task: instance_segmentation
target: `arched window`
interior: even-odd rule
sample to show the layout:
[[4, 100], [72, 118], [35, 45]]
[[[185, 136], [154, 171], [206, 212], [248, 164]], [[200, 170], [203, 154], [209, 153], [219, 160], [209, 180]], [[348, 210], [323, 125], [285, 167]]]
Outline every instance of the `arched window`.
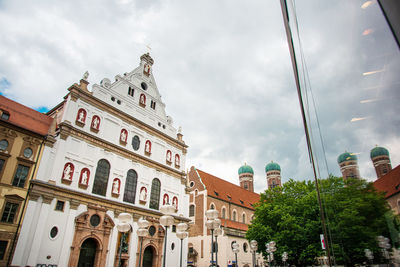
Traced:
[[210, 210], [211, 208], [212, 210], [216, 208], [215, 207], [214, 204], [211, 204], [210, 206]]
[[110, 165], [108, 161], [104, 159], [102, 159], [98, 162], [95, 174], [93, 186], [92, 193], [104, 196], [106, 195], [108, 181], [110, 170]]
[[135, 198], [137, 183], [137, 172], [132, 169], [130, 169], [127, 173], [127, 175], [125, 185], [125, 189], [124, 194], [123, 201], [131, 203], [133, 203], [135, 202]]
[[246, 223], [246, 217], [244, 212], [242, 215], [242, 223]]
[[159, 180], [156, 178], [154, 178], [152, 182], [151, 190], [150, 203], [149, 207], [153, 209], [159, 209], [160, 193], [160, 189], [161, 185]]
[[224, 208], [222, 208], [222, 218], [225, 219], [226, 215], [226, 209]]
[[233, 211], [232, 220], [235, 221], [236, 221], [236, 211]]
[[189, 208], [189, 217], [191, 217], [195, 215], [195, 205], [190, 205]]

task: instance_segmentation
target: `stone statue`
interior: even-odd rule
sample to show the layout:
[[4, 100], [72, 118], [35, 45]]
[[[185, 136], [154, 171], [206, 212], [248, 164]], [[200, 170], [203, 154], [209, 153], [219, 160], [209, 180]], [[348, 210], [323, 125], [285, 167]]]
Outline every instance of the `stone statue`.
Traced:
[[93, 128], [97, 129], [98, 128], [99, 120], [96, 116], [93, 121], [93, 126], [92, 124]]
[[147, 140], [146, 145], [145, 151], [148, 153], [152, 152], [151, 151], [150, 142], [148, 141]]
[[84, 112], [82, 109], [79, 113], [79, 118], [77, 119], [81, 122], [84, 122], [85, 116], [84, 117]]
[[121, 137], [120, 137], [122, 142], [126, 142], [126, 138], [127, 136], [125, 131], [121, 131]]
[[117, 179], [115, 179], [113, 183], [112, 193], [113, 192], [115, 194], [119, 194], [119, 180]]
[[71, 169], [70, 164], [67, 164], [64, 170], [64, 179], [69, 180], [71, 180], [72, 179], [71, 174]]
[[86, 185], [88, 181], [87, 171], [85, 170], [82, 174], [81, 184], [85, 184]]
[[142, 187], [140, 193], [140, 200], [142, 201], [146, 201], [147, 197], [147, 189], [144, 187]]
[[180, 165], [179, 158], [179, 157], [177, 154], [175, 157], [175, 165], [178, 166]]
[[89, 76], [89, 72], [87, 70], [84, 74], [82, 79], [87, 81], [87, 80]]
[[167, 154], [167, 161], [170, 162], [171, 162], [171, 156], [172, 158], [171, 151], [168, 151]]

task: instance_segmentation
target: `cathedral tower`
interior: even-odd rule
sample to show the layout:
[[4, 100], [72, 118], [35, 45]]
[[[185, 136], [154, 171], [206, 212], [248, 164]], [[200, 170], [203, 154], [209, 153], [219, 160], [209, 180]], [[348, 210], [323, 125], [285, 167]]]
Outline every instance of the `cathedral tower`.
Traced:
[[378, 179], [382, 176], [389, 172], [392, 168], [389, 156], [389, 151], [385, 148], [376, 146], [376, 147], [372, 149], [370, 153], [370, 157], [373, 163], [377, 176]]
[[340, 169], [342, 173], [343, 179], [352, 178], [360, 178], [360, 177], [357, 160], [357, 156], [353, 153], [345, 152], [338, 157], [337, 161], [340, 167]]
[[250, 166], [245, 163], [245, 164], [238, 169], [238, 172], [240, 184], [241, 187], [249, 191], [254, 192], [253, 179], [254, 172], [251, 166]]
[[280, 165], [272, 161], [266, 165], [265, 169], [268, 187], [268, 189], [271, 189], [281, 185], [281, 170]]

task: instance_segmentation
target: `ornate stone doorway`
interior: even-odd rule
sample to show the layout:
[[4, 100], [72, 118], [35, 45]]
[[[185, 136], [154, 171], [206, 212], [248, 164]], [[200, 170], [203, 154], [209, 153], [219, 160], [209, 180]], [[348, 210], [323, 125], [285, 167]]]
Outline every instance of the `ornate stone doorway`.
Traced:
[[98, 246], [96, 240], [92, 238], [87, 238], [82, 244], [79, 257], [78, 266], [79, 267], [90, 267], [94, 266], [95, 261], [96, 257], [96, 250]]
[[152, 246], [148, 246], [144, 251], [143, 258], [143, 267], [153, 267], [154, 249]]

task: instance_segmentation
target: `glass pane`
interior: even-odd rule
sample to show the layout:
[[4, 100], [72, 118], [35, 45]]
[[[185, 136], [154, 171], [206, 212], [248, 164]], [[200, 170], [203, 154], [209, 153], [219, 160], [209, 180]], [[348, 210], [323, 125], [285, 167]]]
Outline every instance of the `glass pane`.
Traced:
[[127, 176], [125, 186], [124, 199], [122, 199], [126, 202], [133, 203], [135, 202], [135, 198], [137, 183], [137, 175], [136, 171], [132, 170], [129, 170], [127, 174]]
[[101, 195], [105, 196], [106, 194], [108, 181], [110, 168], [110, 164], [105, 159], [101, 159], [98, 163], [96, 170], [95, 176], [94, 180], [92, 193]]
[[157, 209], [159, 209], [160, 191], [160, 182], [157, 178], [153, 179], [151, 190], [150, 204], [150, 208]]

